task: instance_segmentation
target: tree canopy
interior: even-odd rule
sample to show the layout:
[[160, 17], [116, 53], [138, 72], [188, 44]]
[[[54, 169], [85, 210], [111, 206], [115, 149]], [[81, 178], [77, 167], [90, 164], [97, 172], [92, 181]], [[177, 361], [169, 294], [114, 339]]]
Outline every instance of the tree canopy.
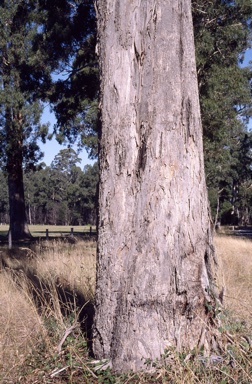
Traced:
[[[48, 13], [53, 19], [55, 18], [54, 9], [57, 6], [58, 12], [63, 14], [68, 20], [63, 20], [62, 25], [57, 25], [60, 31], [63, 25], [67, 25], [67, 29], [66, 34], [68, 38], [64, 38], [62, 48], [65, 55], [61, 61], [48, 96], [57, 120], [54, 131], [59, 142], [65, 141], [66, 139], [72, 142], [77, 139], [80, 147], [84, 146], [92, 158], [97, 157], [97, 119], [99, 83], [98, 69], [98, 65], [96, 53], [96, 19], [94, 5], [92, 0], [88, 0], [84, 2], [79, 0], [73, 1], [66, 0], [62, 3], [60, 0], [56, 5], [49, 2], [45, 3], [48, 8]], [[57, 29], [49, 38], [52, 50], [57, 52], [58, 48]], [[45, 41], [45, 50], [47, 50], [48, 41]], [[65, 53], [65, 50], [66, 39], [67, 41], [67, 49]]]
[[[251, 46], [252, 18], [252, 6], [251, 1], [243, 0], [229, 1], [215, 0], [210, 2], [203, 0], [194, 0], [192, 3], [196, 52], [199, 89], [204, 140], [205, 170], [213, 218], [216, 221], [221, 219], [223, 223], [241, 222], [243, 216], [241, 202], [243, 200], [241, 186], [251, 178], [251, 135], [248, 128], [248, 123], [252, 113], [251, 84], [252, 73], [250, 67], [242, 67], [245, 52]], [[248, 199], [247, 207], [251, 204]]]
[[[3, 169], [7, 172], [10, 214], [10, 228], [13, 238], [21, 238], [29, 235], [26, 219], [23, 180], [23, 167], [31, 168], [41, 159], [42, 155], [37, 142], [38, 138], [45, 142], [48, 132], [48, 125], [41, 125], [40, 120], [44, 101], [55, 103], [55, 112], [60, 105], [63, 109], [67, 99], [67, 114], [72, 117], [71, 110], [75, 110], [76, 119], [66, 126], [63, 122], [63, 111], [54, 132], [61, 141], [66, 137], [70, 140], [74, 138], [81, 132], [83, 137], [87, 130], [87, 141], [93, 141], [89, 138], [91, 130], [92, 109], [87, 97], [92, 98], [95, 91], [87, 83], [92, 71], [86, 70], [85, 64], [91, 59], [84, 48], [92, 42], [92, 33], [95, 29], [93, 5], [91, 1], [77, 1], [17, 0], [1, 1], [0, 6], [1, 17], [0, 24], [0, 152], [0, 158]], [[79, 80], [78, 84], [80, 97], [72, 98], [66, 92], [69, 82], [73, 85], [77, 72]], [[67, 79], [55, 81], [55, 76], [63, 73], [67, 75]], [[80, 100], [82, 104], [78, 111], [72, 100]], [[64, 87], [64, 96], [61, 97], [60, 88]], [[88, 116], [86, 125], [82, 126], [86, 115]], [[74, 90], [77, 91], [76, 80]], [[79, 64], [82, 56], [82, 65]], [[57, 102], [54, 101], [57, 94]]]

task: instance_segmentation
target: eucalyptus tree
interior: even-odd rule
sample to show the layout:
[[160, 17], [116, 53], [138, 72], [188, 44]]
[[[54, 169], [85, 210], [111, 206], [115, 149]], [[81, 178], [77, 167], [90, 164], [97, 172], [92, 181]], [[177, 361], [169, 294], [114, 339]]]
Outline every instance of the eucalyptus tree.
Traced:
[[97, 220], [98, 206], [98, 187], [99, 175], [98, 162], [96, 162], [92, 165], [86, 165], [80, 178], [80, 191], [81, 189], [79, 205], [80, 207], [81, 216], [85, 223], [87, 223], [95, 225]]
[[[78, 163], [80, 163], [80, 159], [75, 151], [70, 148], [60, 150], [56, 156], [51, 164], [51, 174], [50, 181], [52, 193], [53, 203], [54, 209], [56, 208], [57, 212], [58, 212], [55, 216], [55, 223], [68, 225], [71, 224], [71, 217], [75, 214], [70, 211], [74, 209], [75, 204], [75, 200], [79, 200], [79, 181], [81, 170], [79, 166], [78, 168]], [[60, 220], [56, 220], [59, 212], [61, 212], [61, 216]]]
[[214, 307], [215, 301], [212, 286], [214, 260], [208, 213], [207, 192], [205, 182], [202, 135], [190, 0], [152, 0], [148, 1], [128, 0], [115, 1], [98, 0], [98, 27], [99, 57], [101, 76], [101, 118], [99, 208], [97, 289], [96, 294], [96, 311], [94, 329], [94, 353], [99, 358], [109, 360], [113, 368], [119, 371], [144, 369], [146, 359], [155, 361], [171, 346], [179, 349], [201, 347], [210, 339], [211, 316], [207, 308]]

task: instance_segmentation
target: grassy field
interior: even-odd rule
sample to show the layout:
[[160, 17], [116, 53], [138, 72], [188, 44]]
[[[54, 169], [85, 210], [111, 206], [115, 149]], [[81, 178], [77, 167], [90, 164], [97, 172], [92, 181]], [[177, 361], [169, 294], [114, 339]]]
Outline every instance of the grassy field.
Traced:
[[98, 370], [88, 353], [88, 341], [93, 315], [93, 308], [95, 289], [96, 261], [96, 241], [86, 241], [79, 239], [71, 244], [65, 238], [39, 242], [30, 248], [24, 247], [17, 249], [1, 251], [2, 265], [0, 276], [0, 383], [9, 383], [92, 383], [130, 383], [164, 383], [185, 384], [200, 383], [205, 384], [252, 383], [252, 361], [251, 338], [252, 321], [251, 317], [252, 299], [251, 291], [252, 285], [252, 241], [224, 236], [217, 236], [215, 241], [220, 267], [217, 284], [224, 289], [224, 307], [218, 315], [218, 341], [223, 348], [212, 353], [209, 359], [202, 355], [202, 351], [192, 354], [168, 351], [162, 362], [156, 366], [156, 371], [150, 374], [145, 373], [124, 375], [115, 374], [109, 370]]
[[[82, 226], [70, 226], [38, 225], [29, 225], [29, 229], [33, 237], [46, 237], [46, 229], [48, 229], [49, 235], [49, 237], [58, 237], [68, 235], [70, 234], [72, 229], [73, 229], [74, 236], [75, 235], [82, 235], [86, 233], [90, 233], [90, 227], [92, 231], [93, 232], [97, 231], [95, 226], [88, 225]], [[9, 226], [10, 225], [0, 225], [0, 236], [6, 236], [8, 232]]]
[[[0, 322], [1, 326], [0, 333], [0, 383], [43, 383], [60, 382], [57, 377], [51, 380], [50, 376], [56, 371], [75, 358], [75, 351], [80, 354], [84, 364], [87, 357], [87, 345], [83, 334], [88, 326], [85, 318], [92, 316], [92, 304], [94, 299], [96, 264], [96, 242], [79, 240], [72, 244], [62, 239], [40, 242], [31, 249], [23, 247], [9, 251], [2, 250], [2, 261], [3, 267], [0, 274]], [[65, 382], [70, 384], [69, 375]], [[68, 338], [64, 346], [64, 337]], [[76, 368], [71, 366], [70, 372]]]
[[251, 324], [252, 322], [252, 240], [241, 238], [226, 236], [217, 236], [215, 239], [215, 245], [218, 252], [219, 264], [220, 264], [219, 273], [219, 281], [218, 283], [219, 287], [224, 287], [224, 303], [235, 316], [244, 320]]

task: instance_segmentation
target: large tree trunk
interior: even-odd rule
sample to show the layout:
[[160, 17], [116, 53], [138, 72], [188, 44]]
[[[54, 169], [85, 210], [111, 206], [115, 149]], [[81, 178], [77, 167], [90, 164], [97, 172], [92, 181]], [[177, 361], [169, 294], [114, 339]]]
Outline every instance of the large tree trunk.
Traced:
[[22, 164], [23, 166], [22, 144], [23, 144], [22, 137], [22, 129], [19, 125], [18, 116], [8, 108], [7, 107], [6, 116], [6, 127], [8, 147], [6, 150], [7, 156], [8, 191], [9, 193], [9, 212], [10, 220], [9, 235], [13, 241], [31, 237], [27, 222], [25, 206], [23, 175], [23, 171]]
[[206, 303], [211, 300], [211, 274], [213, 251], [209, 225], [208, 209], [203, 160], [202, 133], [199, 106], [190, 0], [151, 0], [147, 1], [131, 0], [98, 0], [98, 15], [99, 47], [101, 74], [102, 129], [100, 141], [100, 170], [98, 258], [94, 352], [97, 357], [110, 359], [115, 370], [143, 369], [145, 359], [156, 359], [170, 346], [193, 348], [201, 343], [208, 321]]

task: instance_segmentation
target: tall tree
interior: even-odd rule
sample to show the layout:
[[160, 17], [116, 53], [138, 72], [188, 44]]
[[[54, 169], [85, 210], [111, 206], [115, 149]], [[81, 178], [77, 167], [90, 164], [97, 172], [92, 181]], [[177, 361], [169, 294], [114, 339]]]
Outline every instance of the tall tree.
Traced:
[[78, 186], [79, 182], [79, 178], [81, 170], [77, 165], [80, 161], [80, 159], [74, 150], [70, 148], [60, 150], [60, 151], [55, 157], [51, 165], [51, 183], [53, 187], [53, 191], [54, 199], [55, 203], [58, 203], [58, 209], [61, 213], [61, 217], [60, 222], [57, 221], [58, 224], [70, 225], [70, 195], [75, 194], [76, 190], [79, 190]]
[[39, 125], [39, 119], [42, 109], [40, 104], [37, 99], [34, 84], [39, 85], [38, 73], [41, 78], [41, 71], [45, 80], [48, 75], [47, 71], [42, 69], [42, 64], [32, 48], [32, 41], [37, 31], [38, 25], [36, 22], [37, 1], [1, 1], [0, 8], [1, 17], [0, 26], [0, 106], [1, 118], [0, 122], [1, 146], [1, 153], [8, 177], [8, 185], [10, 216], [10, 231], [14, 239], [30, 236], [27, 224], [24, 200], [23, 171], [23, 165], [25, 161], [29, 161], [33, 162], [39, 159], [41, 155], [36, 140], [38, 136], [46, 134], [47, 127]]
[[116, 370], [138, 370], [144, 367], [145, 359], [158, 359], [168, 346], [179, 348], [201, 346], [204, 334], [207, 340], [209, 320], [208, 303], [214, 301], [212, 295], [212, 281], [213, 251], [209, 225], [208, 209], [204, 170], [202, 136], [190, 0], [154, 1], [123, 0], [114, 2], [98, 0], [98, 28], [101, 80], [102, 127], [100, 141], [100, 163], [98, 257], [94, 350], [96, 357], [109, 359]]
[[[42, 110], [41, 100], [47, 100], [54, 94], [51, 73], [66, 71], [66, 65], [72, 62], [84, 43], [90, 35], [89, 21], [91, 20], [90, 1], [85, 2], [81, 1], [62, 0], [58, 1], [38, 0], [8, 0], [0, 2], [0, 11], [1, 15], [0, 26], [0, 127], [1, 150], [0, 154], [8, 176], [9, 203], [10, 209], [10, 232], [15, 239], [29, 236], [29, 232], [26, 219], [23, 180], [23, 168], [25, 164], [31, 166], [38, 161], [41, 156], [37, 142], [38, 137], [45, 139], [49, 128], [40, 124], [40, 117]], [[75, 134], [76, 127], [72, 126], [71, 132], [65, 132], [70, 137]], [[82, 23], [86, 23], [85, 28]]]
[[28, 204], [28, 209], [30, 205], [31, 218], [30, 223], [37, 224], [56, 224], [53, 220], [55, 208], [55, 186], [58, 182], [57, 178], [54, 180], [52, 177], [52, 171], [50, 167], [43, 167], [37, 170], [32, 170], [24, 173], [25, 193]]
[[81, 215], [85, 223], [93, 224], [97, 223], [98, 199], [97, 193], [98, 189], [99, 173], [98, 164], [97, 162], [93, 165], [87, 165], [84, 167], [84, 171], [80, 180], [80, 186], [81, 190], [80, 201]]

